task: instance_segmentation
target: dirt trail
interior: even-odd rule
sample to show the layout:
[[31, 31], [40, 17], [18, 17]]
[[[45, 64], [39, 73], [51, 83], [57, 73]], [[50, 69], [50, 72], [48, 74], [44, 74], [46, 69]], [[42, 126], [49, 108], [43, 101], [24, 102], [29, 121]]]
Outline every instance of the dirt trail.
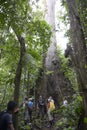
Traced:
[[[54, 118], [55, 122], [53, 126], [52, 127], [48, 127], [49, 125], [49, 124], [48, 120], [44, 120], [42, 124], [40, 125], [35, 123], [34, 128], [36, 128], [32, 130], [56, 130], [55, 127], [55, 125], [57, 122], [61, 117], [60, 115], [56, 114]], [[37, 121], [38, 123], [38, 119], [36, 119]]]

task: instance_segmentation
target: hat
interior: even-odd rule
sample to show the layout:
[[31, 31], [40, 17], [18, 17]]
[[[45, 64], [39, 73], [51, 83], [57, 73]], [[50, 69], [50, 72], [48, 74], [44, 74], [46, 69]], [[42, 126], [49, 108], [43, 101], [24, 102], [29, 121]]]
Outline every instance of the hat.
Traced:
[[52, 101], [50, 100], [52, 99], [48, 98], [48, 102]]
[[31, 98], [29, 98], [29, 101], [34, 100]]

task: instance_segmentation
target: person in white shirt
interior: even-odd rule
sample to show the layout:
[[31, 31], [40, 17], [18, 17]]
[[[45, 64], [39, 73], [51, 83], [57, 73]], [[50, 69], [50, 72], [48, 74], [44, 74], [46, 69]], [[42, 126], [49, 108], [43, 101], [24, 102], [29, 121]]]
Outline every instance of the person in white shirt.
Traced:
[[63, 106], [67, 106], [68, 102], [66, 98], [65, 98], [63, 102]]

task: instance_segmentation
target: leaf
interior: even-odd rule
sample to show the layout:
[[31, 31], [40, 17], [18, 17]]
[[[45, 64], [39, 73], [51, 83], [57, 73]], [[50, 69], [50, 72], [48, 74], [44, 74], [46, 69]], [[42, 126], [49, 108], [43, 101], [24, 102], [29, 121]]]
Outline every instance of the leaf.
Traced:
[[47, 75], [49, 75], [54, 73], [54, 71], [48, 71], [44, 73]]
[[87, 117], [84, 118], [84, 123], [86, 123], [87, 125]]

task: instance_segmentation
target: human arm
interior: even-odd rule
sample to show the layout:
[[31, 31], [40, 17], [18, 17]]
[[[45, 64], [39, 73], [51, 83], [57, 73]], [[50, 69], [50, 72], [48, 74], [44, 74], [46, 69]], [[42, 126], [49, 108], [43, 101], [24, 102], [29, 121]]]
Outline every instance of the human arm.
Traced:
[[9, 129], [11, 130], [15, 130], [13, 124], [8, 124]]
[[5, 115], [5, 120], [7, 125], [8, 125], [9, 130], [14, 130], [13, 122], [12, 119], [12, 115], [8, 113]]

